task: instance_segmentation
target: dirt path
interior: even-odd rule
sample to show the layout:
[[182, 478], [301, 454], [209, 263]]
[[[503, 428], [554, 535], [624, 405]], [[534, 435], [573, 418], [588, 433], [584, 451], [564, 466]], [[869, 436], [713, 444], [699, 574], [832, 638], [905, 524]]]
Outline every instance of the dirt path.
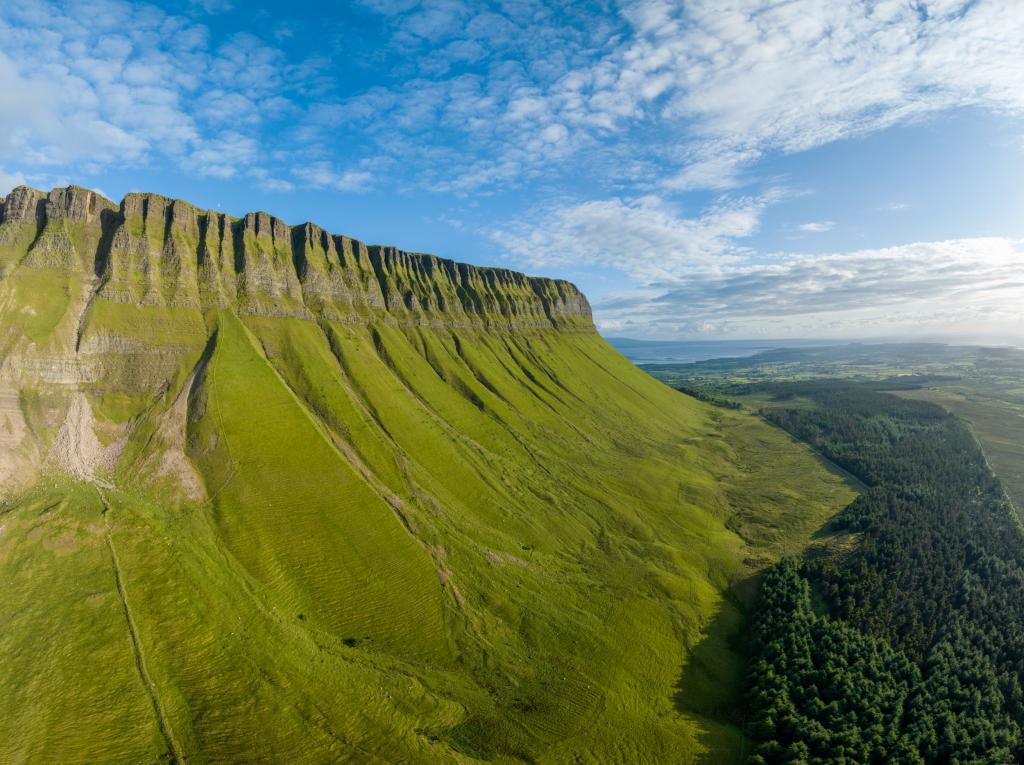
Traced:
[[184, 765], [185, 761], [174, 741], [168, 721], [162, 707], [156, 687], [148, 671], [139, 633], [130, 608], [119, 561], [112, 537], [109, 520], [109, 506], [101, 491], [97, 488], [103, 508], [103, 514], [107, 527], [106, 542], [110, 555], [116, 586], [125, 616], [132, 644], [137, 671], [151, 702], [159, 729], [165, 741], [172, 765]]

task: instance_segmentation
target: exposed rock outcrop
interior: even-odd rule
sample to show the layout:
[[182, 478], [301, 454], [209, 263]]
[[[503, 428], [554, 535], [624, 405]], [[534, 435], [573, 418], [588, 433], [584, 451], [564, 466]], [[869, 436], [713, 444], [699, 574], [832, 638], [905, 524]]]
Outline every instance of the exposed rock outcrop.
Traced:
[[383, 319], [404, 324], [593, 330], [590, 308], [584, 296], [569, 282], [528, 276], [506, 269], [479, 267], [383, 246], [369, 246], [345, 236], [330, 234], [311, 222], [292, 227], [265, 212], [255, 212], [238, 219], [154, 194], [131, 193], [118, 206], [90, 190], [72, 186], [45, 193], [25, 187], [15, 188], [0, 204], [0, 246], [20, 240], [30, 243], [20, 263], [31, 268], [60, 268], [97, 278], [98, 295], [112, 302], [201, 309], [230, 307], [243, 315], [314, 317], [360, 322]]
[[[30, 483], [36, 475], [55, 468], [76, 478], [103, 483], [115, 469], [132, 430], [151, 406], [164, 407], [209, 339], [215, 310], [247, 318], [286, 318], [356, 327], [389, 324], [417, 333], [420, 328], [485, 331], [594, 333], [590, 307], [581, 293], [569, 282], [527, 276], [510, 270], [478, 267], [334, 235], [311, 223], [292, 226], [262, 211], [235, 218], [154, 194], [131, 193], [119, 205], [77, 185], [45, 192], [22, 186], [0, 199], [0, 448], [0, 493]], [[142, 465], [149, 479], [173, 479], [192, 500], [205, 493], [184, 452], [186, 395], [160, 421], [150, 445], [156, 458]], [[25, 402], [31, 400], [33, 429]]]

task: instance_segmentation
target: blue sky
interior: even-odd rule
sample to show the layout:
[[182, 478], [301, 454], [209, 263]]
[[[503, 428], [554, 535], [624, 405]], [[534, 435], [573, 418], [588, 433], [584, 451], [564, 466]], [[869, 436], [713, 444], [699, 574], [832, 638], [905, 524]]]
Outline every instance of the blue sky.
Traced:
[[20, 182], [46, 188], [75, 181], [117, 200], [130, 190], [155, 191], [235, 214], [263, 208], [294, 224], [309, 219], [339, 233], [485, 265], [500, 265], [573, 280], [589, 295], [603, 333], [644, 338], [849, 337], [955, 337], [1024, 343], [1024, 9], [1019, 0], [846, 0], [549, 2], [542, 0], [368, 0], [318, 3], [154, 2], [22, 0], [0, 6], [0, 194]]

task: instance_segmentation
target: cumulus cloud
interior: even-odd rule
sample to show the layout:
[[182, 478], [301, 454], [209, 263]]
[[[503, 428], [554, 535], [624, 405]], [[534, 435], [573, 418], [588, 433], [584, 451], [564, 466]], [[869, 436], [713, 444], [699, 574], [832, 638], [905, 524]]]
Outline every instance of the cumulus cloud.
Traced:
[[[227, 179], [252, 166], [260, 156], [268, 121], [287, 113], [291, 104], [281, 93], [287, 90], [289, 66], [281, 52], [250, 34], [237, 33], [217, 47], [212, 47], [207, 28], [183, 16], [168, 14], [153, 5], [112, 0], [83, 0], [70, 4], [33, 0], [0, 7], [0, 162], [37, 177], [103, 166], [136, 166], [167, 159], [188, 172]], [[218, 0], [191, 4], [211, 13], [227, 11], [231, 4]]]
[[190, 5], [197, 8], [210, 15], [228, 12], [234, 8], [234, 3], [229, 0], [190, 0]]
[[283, 179], [268, 177], [259, 179], [259, 185], [263, 190], [271, 192], [289, 192], [294, 190], [295, 186], [292, 182]]
[[367, 171], [348, 170], [341, 173], [334, 181], [334, 187], [341, 191], [359, 191], [369, 186], [374, 176]]
[[[1024, 62], [1018, 43], [1024, 36], [1024, 12], [1016, 0], [937, 0], [913, 3], [850, 3], [843, 0], [796, 0], [786, 3], [646, 0], [625, 3], [621, 17], [589, 17], [583, 27], [604, 30], [603, 45], [580, 31], [554, 7], [534, 2], [534, 15], [502, 15], [487, 7], [450, 0], [385, 5], [397, 20], [401, 45], [423, 42], [473, 46], [478, 56], [524, 55], [526, 65], [507, 59], [491, 69], [445, 76], [449, 63], [437, 68], [437, 55], [429, 55], [429, 87], [416, 80], [372, 95], [373, 109], [391, 124], [414, 125], [419, 147], [426, 140], [441, 146], [470, 139], [464, 149], [500, 163], [499, 155], [515, 155], [521, 173], [551, 167], [553, 159], [581, 162], [578, 154], [613, 141], [634, 160], [654, 160], [664, 169], [654, 183], [668, 190], [729, 189], [745, 183], [745, 171], [769, 152], [797, 152], [850, 136], [865, 134], [955, 107], [972, 106], [1024, 112]], [[573, 140], [559, 157], [524, 151], [555, 124], [572, 132]], [[450, 164], [448, 173], [465, 175], [462, 186], [506, 183], [515, 179], [475, 171], [473, 158]], [[392, 139], [390, 149], [408, 149], [408, 145]]]
[[[0, 33], [4, 54], [0, 67], [2, 112], [17, 122], [17, 130], [7, 131], [2, 149], [7, 157], [15, 157], [24, 169], [68, 167], [87, 159], [116, 162], [135, 162], [160, 144], [172, 151], [183, 151], [197, 136], [193, 118], [182, 108], [182, 94], [193, 85], [189, 71], [200, 39], [191, 28], [152, 8], [102, 5], [83, 1], [66, 10], [38, 2], [6, 7], [0, 12]], [[122, 18], [124, 27], [112, 28], [110, 18]]]
[[186, 165], [199, 175], [225, 179], [233, 178], [241, 171], [250, 167], [259, 155], [259, 144], [254, 138], [235, 131], [226, 131], [215, 136], [211, 136], [205, 140], [184, 160]]
[[[927, 328], [946, 333], [958, 325], [996, 328], [1024, 333], [1024, 240], [1001, 238], [958, 239], [843, 252], [803, 254], [757, 251], [745, 241], [758, 232], [765, 209], [791, 194], [781, 187], [759, 196], [726, 196], [697, 214], [687, 215], [676, 205], [658, 196], [604, 199], [580, 203], [565, 202], [532, 211], [527, 223], [490, 230], [489, 236], [513, 257], [533, 268], [572, 267], [620, 273], [630, 287], [595, 301], [595, 317], [601, 330], [640, 337], [674, 337], [704, 334], [716, 336], [819, 336], [826, 333], [859, 336], [900, 331], [919, 334]], [[796, 227], [814, 233], [831, 230], [833, 221], [816, 221]]]
[[345, 192], [351, 192], [362, 191], [369, 187], [373, 180], [373, 174], [367, 169], [351, 168], [339, 171], [328, 162], [317, 162], [304, 167], [295, 169], [295, 175], [311, 187], [325, 189], [332, 189]]
[[46, 83], [39, 83], [21, 75], [13, 61], [0, 50], [0, 101], [5, 106], [0, 111], [0, 158], [9, 157], [16, 149], [30, 131], [50, 133], [55, 130], [57, 121], [52, 106], [54, 95]]
[[[370, 154], [388, 156], [409, 185], [462, 194], [513, 187], [534, 179], [588, 171], [609, 194], [733, 189], [750, 182], [756, 161], [773, 152], [794, 152], [964, 105], [1024, 112], [1024, 64], [1018, 41], [1024, 38], [1024, 13], [1016, 0], [935, 0], [912, 3], [794, 0], [790, 3], [630, 0], [613, 9], [599, 4], [568, 4], [545, 0], [470, 3], [463, 0], [362, 0], [364, 8], [381, 15], [384, 38], [378, 46], [388, 85], [348, 93], [329, 52], [302, 57], [243, 31], [213, 42], [209, 29], [185, 15], [168, 14], [155, 6], [118, 0], [81, 0], [71, 5], [45, 0], [26, 0], [0, 9], [0, 121], [0, 157], [16, 157], [24, 166], [69, 166], [89, 155], [105, 155], [114, 163], [151, 161], [155, 154], [184, 162], [227, 129], [244, 133], [265, 149], [350, 163]], [[221, 12], [232, 8], [228, 0], [190, 0], [185, 11]], [[340, 158], [338, 131], [363, 154]]]
[[17, 186], [25, 184], [25, 176], [19, 172], [9, 173], [0, 168], [0, 195], [6, 195], [9, 191]]

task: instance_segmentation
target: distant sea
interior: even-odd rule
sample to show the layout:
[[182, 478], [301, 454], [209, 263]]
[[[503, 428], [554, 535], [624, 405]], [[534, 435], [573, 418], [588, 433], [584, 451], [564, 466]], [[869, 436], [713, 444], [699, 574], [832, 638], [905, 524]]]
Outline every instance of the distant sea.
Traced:
[[637, 365], [652, 364], [691, 363], [710, 359], [747, 357], [765, 351], [781, 348], [794, 348], [835, 344], [837, 341], [807, 340], [736, 340], [714, 341], [652, 341], [608, 337], [607, 341], [621, 353]]

